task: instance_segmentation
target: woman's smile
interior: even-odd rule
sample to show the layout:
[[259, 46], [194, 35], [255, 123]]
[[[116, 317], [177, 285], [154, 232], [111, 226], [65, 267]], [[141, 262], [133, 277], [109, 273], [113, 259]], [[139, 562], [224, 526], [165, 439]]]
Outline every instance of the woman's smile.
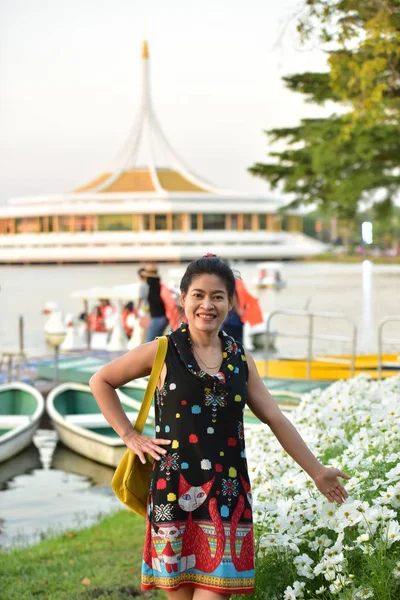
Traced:
[[210, 313], [197, 313], [197, 317], [204, 321], [211, 321], [218, 317], [217, 316], [217, 315]]

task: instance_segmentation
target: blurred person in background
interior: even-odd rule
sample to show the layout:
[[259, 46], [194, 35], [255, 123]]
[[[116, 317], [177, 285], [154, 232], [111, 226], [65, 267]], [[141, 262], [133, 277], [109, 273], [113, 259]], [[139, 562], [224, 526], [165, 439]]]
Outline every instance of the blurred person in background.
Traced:
[[146, 339], [147, 342], [153, 341], [157, 337], [162, 335], [168, 324], [168, 319], [166, 315], [166, 308], [161, 296], [161, 279], [158, 272], [157, 266], [149, 263], [141, 274], [145, 277], [148, 287], [148, 300], [150, 316], [151, 317], [149, 326], [147, 330]]

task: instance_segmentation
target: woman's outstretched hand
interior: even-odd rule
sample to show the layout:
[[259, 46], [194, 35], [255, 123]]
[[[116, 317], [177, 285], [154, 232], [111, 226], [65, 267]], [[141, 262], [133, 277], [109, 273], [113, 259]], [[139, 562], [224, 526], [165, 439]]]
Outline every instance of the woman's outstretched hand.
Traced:
[[341, 505], [348, 497], [348, 493], [337, 477], [348, 480], [349, 480], [350, 476], [336, 468], [323, 467], [314, 478], [315, 483], [320, 492], [331, 502], [336, 502]]
[[171, 440], [154, 438], [150, 438], [138, 433], [136, 430], [132, 430], [122, 438], [123, 439], [127, 447], [137, 455], [142, 463], [145, 464], [146, 460], [145, 453], [149, 454], [156, 460], [160, 460], [162, 455], [166, 454], [166, 450], [159, 446], [171, 444]]

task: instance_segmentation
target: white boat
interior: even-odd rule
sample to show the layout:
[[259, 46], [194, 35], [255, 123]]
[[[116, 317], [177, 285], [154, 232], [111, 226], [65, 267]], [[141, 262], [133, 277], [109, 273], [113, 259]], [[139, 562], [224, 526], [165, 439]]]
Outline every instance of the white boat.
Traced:
[[[75, 383], [64, 383], [53, 389], [49, 394], [46, 401], [46, 408], [61, 441], [68, 447], [92, 460], [114, 467], [118, 465], [126, 449], [125, 445], [103, 416], [91, 392], [89, 386]], [[138, 414], [138, 402], [133, 402], [122, 393], [120, 397], [124, 409], [130, 421], [134, 424]], [[150, 416], [144, 430], [144, 434], [154, 438], [154, 424]], [[145, 388], [142, 386], [142, 394]]]
[[257, 289], [273, 289], [278, 290], [287, 286], [287, 281], [282, 275], [282, 264], [278, 262], [265, 262], [257, 264], [257, 274], [252, 279], [253, 286]]
[[31, 444], [34, 435], [38, 427], [45, 408], [44, 399], [40, 392], [33, 387], [20, 382], [14, 382], [1, 385], [0, 388], [0, 462], [3, 462], [17, 454]]
[[220, 188], [200, 177], [187, 167], [171, 146], [161, 128], [150, 93], [149, 51], [146, 41], [143, 47], [143, 72], [142, 97], [135, 125], [119, 156], [107, 170], [71, 191], [39, 196], [11, 198], [4, 208], [0, 208], [0, 263], [63, 263], [164, 261], [175, 262], [191, 260], [210, 252], [232, 260], [278, 260], [318, 255], [326, 250], [327, 246], [303, 233], [302, 213], [288, 208], [285, 212], [286, 219], [282, 219], [280, 212], [286, 201], [269, 195], [255, 194]]

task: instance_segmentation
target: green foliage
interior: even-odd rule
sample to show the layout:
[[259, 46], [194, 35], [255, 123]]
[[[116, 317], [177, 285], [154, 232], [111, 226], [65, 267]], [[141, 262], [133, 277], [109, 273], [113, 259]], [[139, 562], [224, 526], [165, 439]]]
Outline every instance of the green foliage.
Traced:
[[393, 117], [398, 121], [399, 116], [400, 88], [399, 68], [400, 64], [400, 5], [398, 0], [309, 0], [305, 3], [307, 7], [298, 28], [304, 41], [316, 34], [322, 43], [332, 43], [340, 50], [330, 53], [329, 63], [331, 68], [330, 84], [334, 92], [345, 102], [352, 101], [355, 118], [359, 116], [384, 122]]
[[285, 140], [289, 147], [281, 152], [269, 153], [277, 162], [267, 164], [257, 163], [249, 169], [252, 174], [268, 180], [273, 188], [282, 186], [284, 192], [295, 194], [296, 200], [291, 203], [292, 207], [315, 203], [324, 211], [344, 219], [353, 219], [357, 213], [360, 202], [378, 190], [384, 190], [384, 196], [376, 206], [377, 215], [387, 214], [400, 183], [400, 175], [396, 171], [396, 167], [400, 166], [400, 138], [396, 127], [389, 125], [370, 126], [364, 121], [359, 121], [351, 129], [350, 135], [345, 132], [349, 121], [347, 115], [332, 117], [328, 119], [304, 119], [299, 127], [272, 130], [267, 133], [272, 141]]
[[[296, 571], [292, 562], [292, 553], [282, 549], [275, 549], [269, 553], [258, 556], [258, 552], [256, 552], [255, 565], [255, 573], [256, 573], [254, 594], [251, 596], [252, 600], [277, 600], [283, 598], [283, 593], [286, 588], [296, 577]], [[237, 598], [241, 600], [248, 600], [248, 595], [238, 595]], [[258, 545], [259, 539], [256, 539], [256, 546]]]
[[287, 87], [304, 95], [309, 103], [322, 104], [331, 101], [344, 105], [348, 111], [344, 114], [334, 114], [325, 119], [304, 119], [298, 127], [274, 129], [266, 132], [270, 142], [284, 141], [286, 149], [280, 152], [270, 152], [271, 162], [255, 164], [248, 170], [254, 175], [267, 180], [273, 187], [294, 195], [295, 200], [288, 206], [315, 204], [326, 213], [350, 221], [354, 219], [363, 203], [373, 205], [377, 219], [387, 219], [392, 210], [393, 200], [398, 193], [400, 182], [400, 142], [399, 138], [400, 112], [400, 3], [396, 0], [307, 0], [306, 14], [297, 27], [304, 40], [316, 34], [321, 42], [330, 44], [328, 50], [330, 71], [323, 73], [302, 73], [284, 77]]

